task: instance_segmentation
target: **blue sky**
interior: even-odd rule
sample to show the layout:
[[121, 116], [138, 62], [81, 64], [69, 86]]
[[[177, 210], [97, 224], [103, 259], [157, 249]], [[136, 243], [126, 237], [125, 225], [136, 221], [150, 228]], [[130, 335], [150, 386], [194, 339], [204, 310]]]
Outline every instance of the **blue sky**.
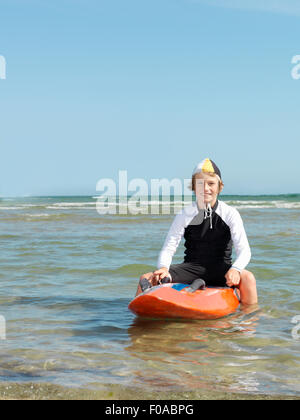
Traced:
[[300, 54], [300, 3], [294, 0], [89, 0], [1, 0], [0, 33], [0, 54], [6, 58], [6, 80], [0, 80], [0, 128], [1, 164], [0, 195], [95, 194], [97, 181], [102, 178], [118, 179], [118, 170], [127, 170], [130, 178], [189, 178], [195, 165], [206, 157], [211, 157], [222, 170], [226, 194], [258, 194], [299, 192], [300, 120], [300, 81], [291, 77], [292, 57]]

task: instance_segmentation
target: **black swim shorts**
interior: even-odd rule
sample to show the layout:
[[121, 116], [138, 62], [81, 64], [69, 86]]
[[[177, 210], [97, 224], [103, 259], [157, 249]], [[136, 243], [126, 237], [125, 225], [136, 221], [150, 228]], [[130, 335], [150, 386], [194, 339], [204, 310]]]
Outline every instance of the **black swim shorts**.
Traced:
[[200, 278], [204, 280], [207, 286], [226, 287], [226, 282], [225, 275], [231, 267], [231, 265], [224, 262], [219, 263], [211, 266], [205, 267], [198, 263], [184, 262], [185, 263], [171, 265], [169, 271], [172, 277], [172, 283], [178, 283], [191, 284], [195, 279]]

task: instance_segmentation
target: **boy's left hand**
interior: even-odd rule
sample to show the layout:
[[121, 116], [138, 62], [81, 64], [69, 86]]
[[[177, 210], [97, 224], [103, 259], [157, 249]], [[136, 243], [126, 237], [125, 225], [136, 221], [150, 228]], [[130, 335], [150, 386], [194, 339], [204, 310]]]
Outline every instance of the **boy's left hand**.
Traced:
[[232, 286], [238, 286], [240, 282], [241, 278], [240, 273], [239, 271], [233, 268], [232, 268], [226, 273], [225, 277], [227, 281], [226, 282], [227, 286], [231, 287]]

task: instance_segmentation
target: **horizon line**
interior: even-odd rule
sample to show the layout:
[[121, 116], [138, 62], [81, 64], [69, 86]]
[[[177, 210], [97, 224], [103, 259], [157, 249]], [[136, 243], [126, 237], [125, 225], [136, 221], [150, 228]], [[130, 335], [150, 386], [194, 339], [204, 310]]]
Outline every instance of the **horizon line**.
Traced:
[[[45, 198], [68, 197], [87, 197], [98, 198], [104, 195], [93, 193], [95, 194], [61, 194], [39, 195], [20, 195], [4, 196], [0, 196], [0, 200], [4, 199], [23, 198]], [[300, 192], [291, 192], [289, 193], [240, 193], [220, 194], [219, 197], [234, 196], [253, 196], [260, 197], [267, 196], [275, 196], [300, 195]], [[108, 197], [131, 197], [131, 195], [114, 195]], [[142, 195], [136, 197], [149, 197], [152, 195], [148, 194], [149, 195]], [[159, 196], [154, 197], [167, 197], [168, 195], [159, 194]], [[170, 194], [171, 197], [176, 197], [181, 195]], [[193, 194], [191, 191], [191, 197]], [[182, 193], [181, 196], [185, 196]]]

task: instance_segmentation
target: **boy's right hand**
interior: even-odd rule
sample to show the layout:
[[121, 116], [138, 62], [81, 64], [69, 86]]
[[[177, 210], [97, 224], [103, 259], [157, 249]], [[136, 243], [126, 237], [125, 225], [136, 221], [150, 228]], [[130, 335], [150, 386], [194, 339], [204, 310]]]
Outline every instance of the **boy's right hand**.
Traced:
[[164, 267], [157, 270], [153, 273], [154, 275], [154, 279], [157, 283], [158, 282], [166, 277], [170, 277], [170, 274], [167, 268]]

